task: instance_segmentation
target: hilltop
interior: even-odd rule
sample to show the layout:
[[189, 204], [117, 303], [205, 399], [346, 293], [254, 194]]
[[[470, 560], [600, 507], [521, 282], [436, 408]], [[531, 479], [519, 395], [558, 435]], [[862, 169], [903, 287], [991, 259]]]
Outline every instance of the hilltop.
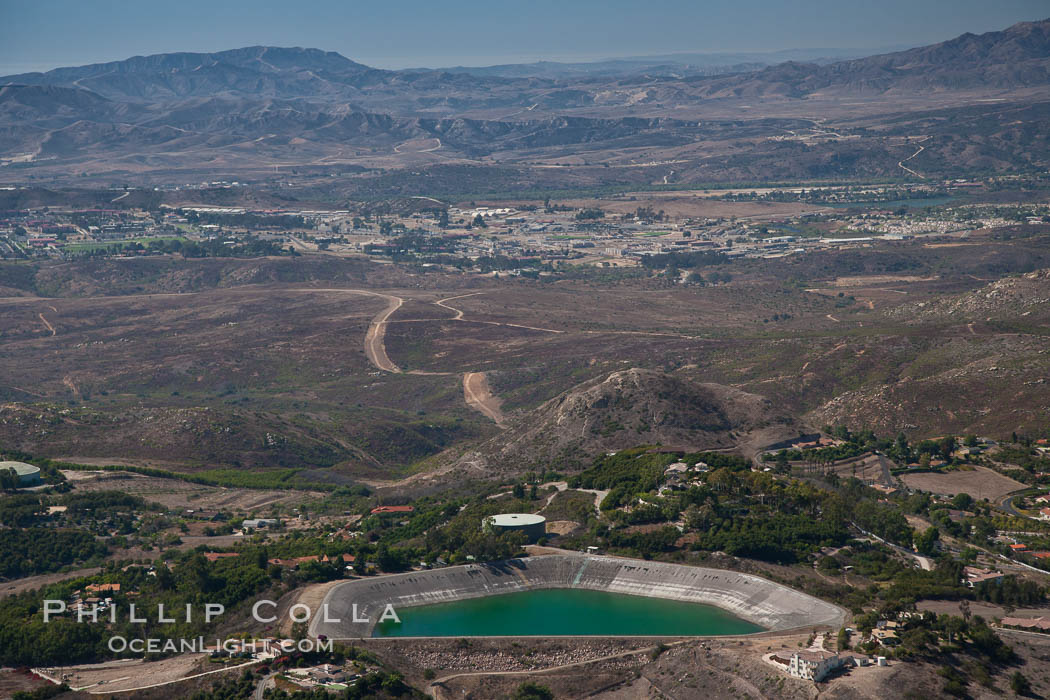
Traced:
[[656, 370], [635, 368], [612, 373], [576, 386], [518, 418], [507, 432], [482, 445], [478, 452], [469, 455], [461, 461], [474, 467], [482, 463], [495, 470], [516, 471], [531, 467], [531, 462], [572, 467], [606, 451], [624, 449], [641, 443], [688, 451], [734, 449], [750, 452], [758, 447], [800, 434], [800, 427], [791, 416], [777, 409], [764, 397], [715, 383], [698, 383]]
[[892, 315], [903, 319], [910, 323], [917, 323], [933, 320], [953, 320], [957, 322], [962, 319], [975, 322], [1023, 317], [1032, 321], [1045, 320], [1045, 314], [1050, 305], [1050, 268], [997, 280], [977, 290], [937, 300], [904, 305], [893, 310]]

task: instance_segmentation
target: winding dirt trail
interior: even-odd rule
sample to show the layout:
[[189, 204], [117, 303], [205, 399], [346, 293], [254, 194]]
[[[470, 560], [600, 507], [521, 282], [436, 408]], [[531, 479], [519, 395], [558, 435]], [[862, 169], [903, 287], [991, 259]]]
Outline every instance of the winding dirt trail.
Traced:
[[[466, 677], [495, 676], [525, 676], [542, 674], [589, 665], [608, 660], [650, 653], [656, 645], [650, 645], [645, 647], [630, 650], [609, 655], [542, 668], [507, 671], [467, 671], [454, 673], [437, 679], [431, 682], [427, 688], [427, 694], [438, 700], [443, 700], [451, 695], [443, 683], [459, 678]], [[685, 642], [683, 641], [671, 642], [668, 646], [676, 646]]]
[[454, 312], [454, 316], [449, 320], [460, 320], [463, 318], [464, 314], [463, 310], [447, 305], [446, 302], [478, 295], [482, 294], [484, 292], [475, 292], [473, 293], [465, 294], [446, 298], [435, 301], [434, 304], [438, 306]]
[[920, 144], [918, 149], [910, 156], [898, 162], [898, 166], [907, 172], [922, 179], [926, 179], [926, 177], [920, 173], [904, 165], [904, 164], [917, 156], [925, 150], [925, 146], [921, 145], [921, 143], [932, 137], [928, 136], [915, 143]]
[[57, 332], [53, 325], [47, 320], [43, 313], [38, 313], [38, 316], [47, 329], [49, 330], [52, 336], [56, 336]]
[[[389, 359], [385, 346], [385, 332], [390, 316], [400, 308], [404, 302], [403, 298], [392, 295], [369, 290], [341, 288], [292, 288], [281, 291], [304, 293], [345, 293], [379, 297], [388, 301], [387, 307], [374, 316], [366, 333], [364, 344], [364, 349], [367, 359], [376, 367], [381, 370], [393, 373], [402, 373], [401, 369]], [[181, 293], [161, 295], [161, 294], [150, 296], [177, 296]]]
[[443, 320], [464, 321], [474, 323], [524, 329], [550, 333], [564, 333], [567, 331], [530, 326], [519, 324], [491, 321], [468, 320], [464, 318], [464, 311], [455, 307], [451, 306], [446, 303], [454, 300], [483, 294], [485, 292], [475, 292], [466, 294], [446, 298], [435, 301], [434, 304], [451, 311], [455, 314], [451, 319], [440, 319]]
[[373, 318], [366, 333], [364, 344], [365, 353], [370, 362], [381, 370], [394, 373], [400, 373], [401, 369], [389, 359], [385, 346], [385, 334], [386, 326], [391, 315], [397, 311], [403, 304], [403, 298], [393, 296], [376, 294], [388, 299], [388, 306]]
[[505, 418], [500, 409], [500, 400], [492, 394], [488, 384], [486, 374], [482, 372], [468, 372], [463, 375], [463, 383], [464, 399], [469, 406], [491, 419], [500, 427], [504, 427]]

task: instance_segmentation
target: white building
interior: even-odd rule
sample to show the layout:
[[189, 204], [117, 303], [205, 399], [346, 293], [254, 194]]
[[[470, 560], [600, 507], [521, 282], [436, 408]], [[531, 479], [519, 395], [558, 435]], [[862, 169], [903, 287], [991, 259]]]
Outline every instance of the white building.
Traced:
[[246, 530], [250, 530], [274, 527], [280, 524], [279, 519], [258, 518], [260, 519], [247, 519], [242, 522], [242, 527]]
[[845, 665], [847, 658], [831, 652], [812, 650], [805, 650], [793, 653], [790, 659], [788, 667], [789, 674], [794, 677], [819, 682], [832, 672]]

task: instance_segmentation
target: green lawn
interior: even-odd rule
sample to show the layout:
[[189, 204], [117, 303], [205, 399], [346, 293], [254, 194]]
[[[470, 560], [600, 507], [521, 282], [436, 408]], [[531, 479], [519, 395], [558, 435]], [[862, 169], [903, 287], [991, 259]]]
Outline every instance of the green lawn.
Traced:
[[107, 249], [112, 246], [118, 244], [138, 243], [147, 247], [151, 241], [180, 241], [185, 242], [189, 239], [179, 236], [165, 236], [163, 237], [143, 237], [131, 239], [78, 243], [74, 243], [64, 246], [63, 250], [70, 252], [85, 252], [100, 249]]

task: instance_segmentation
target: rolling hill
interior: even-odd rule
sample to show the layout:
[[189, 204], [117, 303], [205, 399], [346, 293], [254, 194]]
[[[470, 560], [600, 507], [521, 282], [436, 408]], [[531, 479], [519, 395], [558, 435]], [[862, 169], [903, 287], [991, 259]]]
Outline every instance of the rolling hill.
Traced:
[[615, 372], [575, 387], [516, 419], [510, 429], [461, 459], [460, 465], [498, 471], [523, 471], [533, 463], [574, 467], [604, 452], [646, 444], [685, 450], [717, 450], [738, 448], [749, 454], [759, 447], [801, 434], [806, 431], [792, 416], [775, 408], [767, 398], [718, 384], [699, 383], [654, 370], [638, 368]]

